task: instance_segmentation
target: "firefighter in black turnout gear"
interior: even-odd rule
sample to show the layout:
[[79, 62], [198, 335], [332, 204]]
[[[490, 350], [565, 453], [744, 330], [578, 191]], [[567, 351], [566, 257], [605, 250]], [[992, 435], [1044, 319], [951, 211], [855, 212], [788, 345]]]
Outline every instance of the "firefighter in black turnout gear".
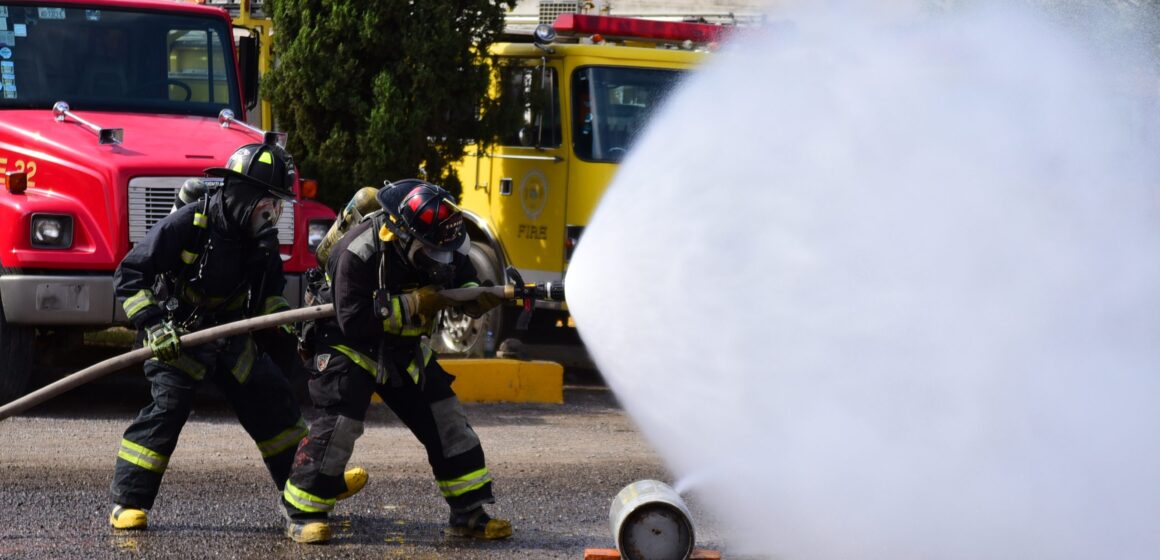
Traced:
[[[343, 484], [342, 473], [363, 430], [366, 411], [375, 392], [425, 446], [438, 488], [451, 509], [448, 535], [490, 539], [506, 538], [513, 533], [509, 521], [490, 518], [482, 506], [493, 502], [492, 483], [479, 439], [467, 421], [465, 411], [451, 387], [453, 377], [442, 369], [422, 336], [431, 333], [437, 312], [455, 303], [438, 294], [439, 289], [479, 285], [476, 271], [466, 256], [469, 241], [461, 213], [446, 190], [413, 178], [384, 186], [376, 196], [382, 208], [345, 233], [330, 252], [326, 265], [328, 283], [322, 294], [323, 301], [333, 300], [336, 316], [315, 326], [310, 396], [322, 415], [312, 423], [309, 436], [301, 443], [282, 497], [289, 519], [286, 535], [298, 543], [324, 543], [331, 537], [327, 517]], [[501, 302], [497, 296], [486, 294], [462, 305], [464, 312], [478, 317]]]
[[151, 382], [152, 400], [125, 431], [117, 456], [111, 494], [115, 505], [109, 521], [117, 529], [143, 529], [181, 431], [190, 414], [195, 391], [204, 381], [215, 384], [233, 407], [242, 426], [254, 440], [279, 492], [284, 487], [298, 443], [308, 430], [285, 376], [255, 344], [251, 335], [238, 335], [188, 349], [181, 348], [179, 334], [290, 308], [282, 295], [285, 281], [278, 249], [276, 224], [285, 201], [292, 201], [295, 172], [290, 156], [278, 146], [251, 144], [238, 149], [223, 168], [206, 169], [206, 174], [223, 177], [225, 183], [201, 199], [182, 206], [158, 222], [121, 262], [114, 275], [116, 295], [123, 297], [126, 314], [139, 333], [139, 340], [155, 352], [144, 365], [144, 373]]

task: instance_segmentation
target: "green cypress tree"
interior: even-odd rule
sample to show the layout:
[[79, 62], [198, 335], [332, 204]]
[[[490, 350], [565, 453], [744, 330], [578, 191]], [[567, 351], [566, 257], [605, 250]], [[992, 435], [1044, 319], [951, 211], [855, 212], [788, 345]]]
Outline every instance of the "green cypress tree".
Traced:
[[458, 194], [461, 186], [448, 165], [461, 157], [470, 139], [490, 137], [477, 117], [483, 107], [491, 61], [481, 55], [502, 32], [505, 11], [514, 5], [514, 0], [267, 0], [266, 7], [274, 22], [274, 47], [278, 65], [265, 76], [264, 90], [280, 128], [289, 132], [288, 146], [304, 176], [318, 179], [321, 201], [337, 208], [343, 205], [359, 187], [418, 175], [422, 163], [430, 180]]

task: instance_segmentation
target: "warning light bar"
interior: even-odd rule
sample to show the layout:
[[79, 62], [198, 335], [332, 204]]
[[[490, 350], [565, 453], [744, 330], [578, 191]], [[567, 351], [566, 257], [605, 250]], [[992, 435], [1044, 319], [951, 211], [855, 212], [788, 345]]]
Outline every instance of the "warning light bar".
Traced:
[[613, 16], [600, 16], [570, 13], [565, 13], [558, 16], [552, 26], [559, 34], [580, 35], [593, 35], [597, 34], [609, 37], [626, 37], [667, 41], [683, 41], [687, 40], [700, 43], [718, 42], [728, 30], [727, 26], [684, 22], [672, 22]]

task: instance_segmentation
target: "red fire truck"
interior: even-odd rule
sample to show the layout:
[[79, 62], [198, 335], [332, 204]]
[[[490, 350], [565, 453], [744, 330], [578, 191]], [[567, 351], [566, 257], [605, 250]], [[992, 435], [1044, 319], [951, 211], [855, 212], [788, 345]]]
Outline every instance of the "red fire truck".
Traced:
[[[221, 165], [235, 149], [244, 144], [276, 140], [278, 135], [245, 124], [245, 114], [257, 101], [258, 47], [244, 38], [236, 45], [229, 15], [223, 8], [162, 0], [6, 0], [0, 4], [0, 330], [0, 403], [25, 393], [39, 348], [51, 339], [54, 353], [65, 351], [59, 341], [77, 341], [76, 334], [125, 322], [124, 312], [112, 289], [112, 274], [120, 260], [172, 206], [177, 191], [187, 179], [202, 176], [205, 168]], [[333, 210], [301, 196], [300, 204], [287, 206], [278, 229], [291, 304], [301, 302], [301, 273], [315, 265], [313, 249], [334, 218]]]

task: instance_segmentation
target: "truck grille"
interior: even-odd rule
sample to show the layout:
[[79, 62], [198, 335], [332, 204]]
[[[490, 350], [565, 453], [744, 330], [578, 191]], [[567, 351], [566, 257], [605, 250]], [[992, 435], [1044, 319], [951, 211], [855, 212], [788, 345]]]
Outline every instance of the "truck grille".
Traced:
[[[129, 180], [129, 244], [135, 244], [144, 239], [147, 231], [170, 212], [180, 188], [189, 177], [140, 177]], [[277, 226], [279, 243], [283, 245], [293, 245], [294, 233], [294, 204], [286, 204]]]

